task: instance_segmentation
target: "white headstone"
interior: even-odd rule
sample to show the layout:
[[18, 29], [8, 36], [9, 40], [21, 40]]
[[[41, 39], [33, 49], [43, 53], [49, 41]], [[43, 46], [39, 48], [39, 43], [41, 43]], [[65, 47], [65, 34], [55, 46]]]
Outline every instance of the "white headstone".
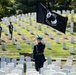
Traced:
[[8, 32], [7, 31], [9, 30], [5, 29], [4, 32], [5, 35], [8, 35]]
[[30, 17], [29, 22], [30, 20], [29, 24], [30, 22], [30, 25], [32, 25], [32, 21]]
[[60, 43], [60, 41], [59, 37], [56, 37], [56, 43]]
[[24, 25], [24, 22], [22, 22], [22, 26], [21, 24], [22, 28], [26, 27]]
[[32, 49], [34, 49], [34, 47], [35, 43], [33, 41], [32, 43]]
[[7, 27], [9, 24], [8, 20], [6, 23]]
[[74, 22], [71, 22], [70, 27], [73, 28], [74, 26]]
[[15, 19], [14, 23], [17, 24], [17, 19]]
[[38, 25], [38, 30], [42, 30], [42, 26], [40, 25]]
[[69, 14], [70, 14], [70, 10], [67, 10], [66, 13]]
[[70, 34], [73, 34], [73, 27], [70, 27]]
[[47, 28], [44, 28], [44, 34], [47, 34]]
[[15, 45], [16, 43], [16, 42], [15, 38], [12, 38], [12, 44]]
[[74, 15], [74, 10], [71, 10], [71, 14]]
[[34, 18], [31, 14], [31, 19], [33, 24]]
[[70, 46], [69, 49], [70, 54], [73, 53], [74, 53], [74, 49], [73, 46]]
[[48, 65], [51, 64], [52, 64], [52, 60], [51, 56], [48, 56], [47, 59]]
[[29, 44], [30, 44], [30, 38], [26, 38], [26, 43]]
[[[9, 62], [10, 64], [10, 57], [6, 57], [6, 66]], [[11, 68], [12, 68], [12, 67], [11, 66]]]
[[45, 40], [44, 37], [41, 42], [44, 44]]
[[49, 41], [46, 45], [47, 49], [51, 49], [51, 45]]
[[34, 28], [38, 27], [37, 26], [36, 21], [34, 24]]
[[28, 31], [29, 30], [29, 26], [27, 24], [26, 26], [26, 30]]
[[21, 23], [19, 19], [18, 22], [18, 26], [21, 26]]
[[46, 24], [46, 28], [49, 28], [48, 24], [47, 26]]
[[25, 34], [22, 34], [22, 39], [25, 40]]
[[[2, 63], [6, 61], [5, 60], [6, 56], [4, 55], [1, 56], [1, 61]], [[0, 69], [1, 67], [1, 62], [0, 64]], [[5, 62], [5, 64], [6, 64], [6, 63]]]
[[8, 34], [8, 38], [10, 41], [11, 38], [11, 34]]
[[51, 32], [49, 35], [50, 40], [51, 39], [53, 39], [53, 36]]
[[67, 35], [65, 33], [64, 35], [64, 39], [67, 39]]
[[62, 10], [62, 14], [65, 14], [66, 13], [65, 10]]
[[32, 16], [31, 15], [31, 13], [28, 13], [28, 17]]
[[12, 58], [11, 62], [12, 60], [12, 63], [14, 63], [14, 67], [16, 67], [16, 58]]
[[72, 44], [73, 42], [74, 44], [74, 36], [72, 36], [70, 40]]
[[20, 50], [21, 48], [19, 41], [16, 45], [17, 50]]
[[26, 23], [28, 23], [29, 19], [30, 18], [26, 17]]
[[74, 18], [72, 14], [71, 17], [71, 22], [74, 22]]
[[17, 31], [16, 26], [13, 26], [13, 30], [16, 31]]
[[61, 34], [60, 33], [57, 29], [56, 32], [57, 34]]
[[2, 46], [2, 50], [5, 50], [5, 44], [3, 42]]
[[67, 11], [66, 10], [66, 15], [68, 18], [68, 14], [69, 15]]
[[63, 42], [63, 49], [66, 49], [66, 42]]
[[34, 34], [34, 29], [32, 27], [30, 30], [30, 34]]
[[54, 27], [53, 29], [52, 27], [52, 31], [55, 31]]
[[17, 34], [20, 35], [20, 29], [18, 27], [17, 32]]
[[24, 21], [24, 17], [22, 15], [21, 20], [23, 23]]
[[61, 14], [61, 11], [59, 10], [56, 11], [58, 12], [56, 13]]
[[28, 56], [26, 56], [26, 63], [31, 61], [31, 58]]
[[33, 20], [36, 21], [36, 17], [34, 15]]

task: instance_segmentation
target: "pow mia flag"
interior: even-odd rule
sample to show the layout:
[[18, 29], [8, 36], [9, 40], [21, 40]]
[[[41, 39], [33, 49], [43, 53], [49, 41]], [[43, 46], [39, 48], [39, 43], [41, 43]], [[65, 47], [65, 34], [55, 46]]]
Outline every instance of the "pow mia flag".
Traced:
[[37, 5], [37, 22], [48, 25], [49, 26], [50, 26], [63, 33], [65, 33], [66, 29], [67, 22], [68, 18], [66, 17], [64, 17], [54, 12], [49, 11], [43, 4], [38, 2]]
[[57, 25], [57, 18], [56, 20], [57, 16], [56, 15], [52, 13], [48, 10], [47, 9], [47, 13], [45, 17], [45, 22], [50, 25], [55, 26]]

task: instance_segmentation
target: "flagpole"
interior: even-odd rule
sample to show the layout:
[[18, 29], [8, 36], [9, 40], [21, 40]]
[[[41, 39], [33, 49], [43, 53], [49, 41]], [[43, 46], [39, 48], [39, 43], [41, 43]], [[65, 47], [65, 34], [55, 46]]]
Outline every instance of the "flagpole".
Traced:
[[[36, 31], [36, 35], [38, 35], [38, 27], [37, 16], [37, 12], [36, 15], [36, 24], [37, 24], [36, 28], [37, 26]], [[38, 7], [37, 5], [37, 10], [36, 10], [38, 13]], [[37, 2], [38, 4], [38, 0], [37, 0]]]
[[38, 36], [38, 24], [37, 22], [37, 28], [36, 33]]

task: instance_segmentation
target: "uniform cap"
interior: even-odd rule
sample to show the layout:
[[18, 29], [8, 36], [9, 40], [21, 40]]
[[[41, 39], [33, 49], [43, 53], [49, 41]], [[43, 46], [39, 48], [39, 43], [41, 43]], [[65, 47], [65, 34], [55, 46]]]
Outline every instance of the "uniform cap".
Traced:
[[36, 38], [40, 40], [44, 39], [41, 37], [43, 36], [38, 35], [37, 36]]

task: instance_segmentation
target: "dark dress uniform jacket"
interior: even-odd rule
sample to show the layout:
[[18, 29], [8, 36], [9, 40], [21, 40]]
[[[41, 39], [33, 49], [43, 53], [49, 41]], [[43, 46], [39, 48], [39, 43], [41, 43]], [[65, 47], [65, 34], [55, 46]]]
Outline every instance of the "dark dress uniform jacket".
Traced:
[[0, 36], [1, 38], [2, 27], [0, 25]]
[[40, 68], [43, 67], [43, 63], [45, 62], [45, 57], [43, 53], [44, 52], [45, 44], [42, 44], [41, 42], [39, 43], [38, 44], [34, 46], [33, 54], [33, 58], [35, 61], [35, 66], [37, 71], [39, 71]]
[[0, 25], [0, 34], [2, 31], [2, 27]]
[[13, 28], [13, 25], [11, 23], [9, 26], [9, 31], [12, 35]]

